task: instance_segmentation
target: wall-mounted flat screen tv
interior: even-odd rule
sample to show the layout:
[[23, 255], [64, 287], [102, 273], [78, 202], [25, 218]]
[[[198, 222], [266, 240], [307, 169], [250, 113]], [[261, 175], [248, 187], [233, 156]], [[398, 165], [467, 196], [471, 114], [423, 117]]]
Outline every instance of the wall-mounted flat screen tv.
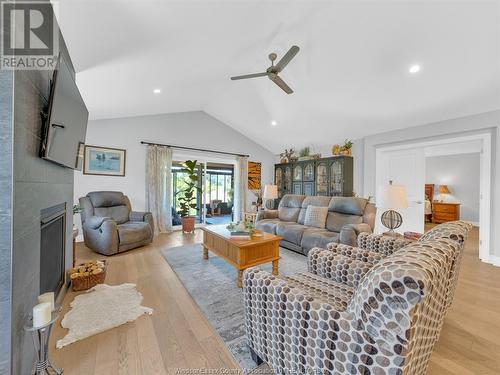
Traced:
[[88, 111], [79, 91], [69, 67], [64, 59], [60, 54], [57, 66], [54, 72], [51, 85], [48, 109], [44, 126], [40, 155], [43, 158], [69, 168], [81, 170], [83, 154], [83, 146], [85, 142], [86, 132], [88, 120]]

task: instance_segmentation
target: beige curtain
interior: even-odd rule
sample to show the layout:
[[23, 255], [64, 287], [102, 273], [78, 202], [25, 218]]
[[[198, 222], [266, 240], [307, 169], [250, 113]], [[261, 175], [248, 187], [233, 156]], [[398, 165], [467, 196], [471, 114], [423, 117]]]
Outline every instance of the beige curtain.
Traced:
[[234, 221], [239, 221], [243, 220], [243, 214], [246, 210], [248, 189], [248, 157], [237, 156], [236, 159], [235, 177], [234, 186]]
[[172, 159], [172, 152], [171, 148], [153, 145], [149, 145], [147, 151], [146, 174], [146, 200], [147, 210], [151, 212], [153, 216], [157, 232], [162, 233], [172, 231], [171, 199], [172, 179], [171, 173]]

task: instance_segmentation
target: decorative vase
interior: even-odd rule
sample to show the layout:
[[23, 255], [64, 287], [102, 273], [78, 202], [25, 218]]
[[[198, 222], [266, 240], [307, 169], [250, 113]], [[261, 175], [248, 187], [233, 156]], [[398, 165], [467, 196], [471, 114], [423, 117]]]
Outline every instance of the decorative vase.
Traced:
[[340, 145], [336, 144], [332, 146], [332, 151], [331, 149], [332, 155], [336, 156], [334, 155], [340, 155], [340, 147], [341, 149]]
[[182, 231], [185, 233], [190, 233], [194, 232], [195, 222], [195, 217], [193, 216], [186, 216], [181, 218], [182, 224]]

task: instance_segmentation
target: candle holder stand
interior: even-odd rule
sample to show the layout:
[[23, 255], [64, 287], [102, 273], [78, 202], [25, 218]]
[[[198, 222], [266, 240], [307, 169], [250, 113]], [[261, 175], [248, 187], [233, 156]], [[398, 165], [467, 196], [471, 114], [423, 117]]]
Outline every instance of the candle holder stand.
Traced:
[[24, 330], [31, 333], [36, 355], [36, 360], [33, 369], [34, 369], [33, 373], [36, 375], [50, 374], [49, 369], [51, 369], [55, 374], [59, 375], [63, 373], [62, 369], [55, 368], [50, 361], [48, 357], [48, 342], [53, 325], [59, 316], [57, 310], [52, 312], [51, 320], [45, 325], [38, 327], [33, 327], [33, 323], [32, 318], [29, 318], [24, 327]]

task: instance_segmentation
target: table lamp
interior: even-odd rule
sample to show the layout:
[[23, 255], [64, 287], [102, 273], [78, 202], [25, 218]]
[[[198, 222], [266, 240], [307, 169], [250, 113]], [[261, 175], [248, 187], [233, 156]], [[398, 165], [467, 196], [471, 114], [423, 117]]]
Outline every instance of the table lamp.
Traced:
[[[277, 187], [278, 186], [269, 184], [270, 185], [265, 185], [264, 189], [263, 198], [264, 199], [266, 200], [265, 207], [269, 209], [273, 209], [274, 207], [274, 199], [278, 199], [278, 192]], [[269, 206], [270, 203], [270, 208]]]
[[402, 209], [408, 207], [407, 195], [405, 187], [401, 185], [394, 185], [390, 180], [388, 185], [380, 186], [377, 192], [376, 208], [389, 209], [381, 215], [381, 221], [384, 226], [389, 229], [388, 235], [394, 235], [395, 233], [394, 229], [399, 228], [403, 222], [401, 214], [394, 210], [397, 209]]
[[451, 194], [451, 193], [447, 185], [440, 185], [439, 190], [441, 201], [442, 202], [444, 202], [444, 198], [443, 195], [446, 195]]

